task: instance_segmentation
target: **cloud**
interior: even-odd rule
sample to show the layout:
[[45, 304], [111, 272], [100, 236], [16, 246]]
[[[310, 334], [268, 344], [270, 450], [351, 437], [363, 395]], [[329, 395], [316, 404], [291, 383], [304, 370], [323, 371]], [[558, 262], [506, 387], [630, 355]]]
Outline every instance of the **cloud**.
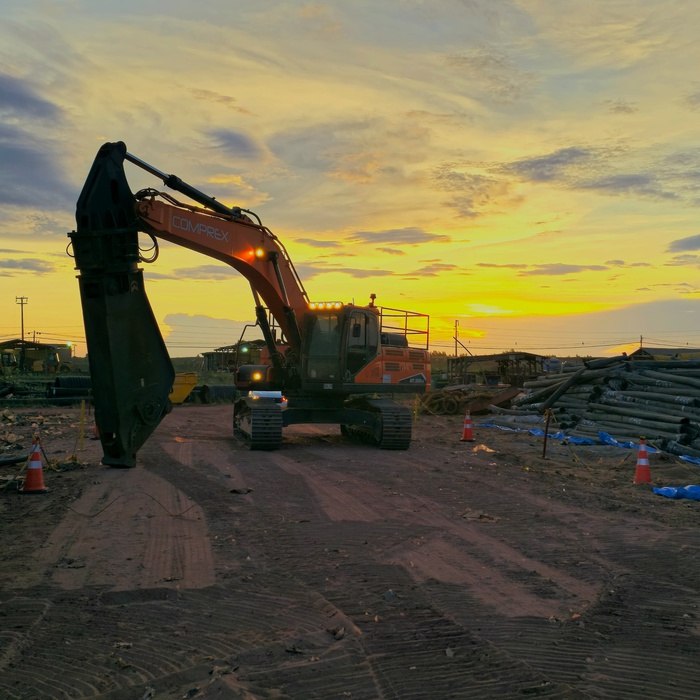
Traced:
[[214, 140], [216, 145], [216, 149], [234, 158], [246, 160], [254, 160], [260, 158], [262, 154], [262, 150], [252, 138], [240, 132], [224, 129], [213, 129], [207, 132], [208, 137]]
[[694, 235], [684, 238], [675, 240], [670, 243], [667, 249], [668, 252], [678, 252], [685, 251], [700, 250], [700, 235]]
[[345, 274], [355, 278], [361, 278], [382, 277], [396, 275], [396, 271], [364, 268], [356, 268], [335, 266], [333, 263], [318, 262], [314, 263], [303, 263], [295, 264], [295, 268], [301, 279], [306, 280], [310, 280], [322, 274]]
[[73, 208], [77, 194], [66, 183], [66, 177], [60, 174], [60, 169], [51, 158], [48, 150], [39, 144], [23, 129], [10, 125], [0, 125], [0, 162], [13, 166], [0, 168], [0, 205], [27, 206], [32, 209]]
[[567, 147], [542, 156], [523, 159], [502, 166], [501, 170], [506, 173], [512, 174], [527, 181], [534, 182], [547, 182], [564, 179], [570, 166], [590, 163], [593, 158], [593, 154], [588, 148], [572, 147]]
[[250, 115], [251, 111], [238, 105], [238, 100], [233, 97], [213, 91], [201, 88], [196, 88], [192, 90], [193, 97], [197, 100], [221, 105], [241, 114]]
[[229, 280], [239, 274], [234, 268], [223, 263], [219, 265], [213, 264], [200, 266], [174, 269], [172, 273], [162, 273], [148, 270], [148, 278], [155, 280], [189, 280], [212, 281]]
[[332, 160], [331, 153], [339, 147], [340, 138], [337, 134], [357, 130], [358, 124], [336, 124], [335, 125], [317, 124], [310, 128], [294, 129], [286, 130], [278, 133], [269, 138], [267, 144], [270, 150], [280, 161], [293, 170], [316, 170], [324, 172], [331, 168]]
[[534, 74], [521, 71], [510, 57], [493, 47], [478, 47], [461, 52], [447, 55], [444, 60], [447, 66], [459, 73], [461, 77], [480, 89], [489, 98], [498, 103], [511, 104], [523, 98], [529, 91], [535, 80]]
[[387, 229], [379, 231], [358, 231], [353, 233], [346, 238], [347, 242], [353, 244], [361, 242], [373, 245], [391, 243], [397, 245], [417, 245], [425, 243], [448, 243], [452, 240], [449, 236], [442, 234], [434, 234], [417, 227], [408, 227], [399, 229]]
[[506, 269], [525, 269], [529, 266], [525, 264], [506, 264], [484, 263], [477, 263], [476, 266], [485, 268]]
[[338, 248], [342, 247], [342, 243], [338, 241], [331, 241], [314, 239], [306, 238], [297, 238], [295, 242], [303, 244], [313, 247], [324, 248]]
[[644, 262], [627, 263], [623, 260], [619, 260], [609, 260], [604, 263], [606, 266], [615, 267], [649, 267], [653, 266], [650, 263]]
[[700, 90], [696, 90], [687, 93], [684, 97], [682, 101], [683, 105], [688, 109], [692, 111], [698, 111], [700, 108]]
[[612, 114], [634, 114], [639, 110], [631, 103], [617, 99], [607, 99], [602, 102]]
[[535, 266], [531, 269], [519, 272], [518, 276], [526, 276], [549, 275], [559, 276], [572, 274], [587, 271], [604, 271], [610, 269], [604, 265], [580, 265], [557, 263], [549, 263]]
[[596, 180], [579, 183], [579, 189], [589, 189], [601, 191], [607, 194], [625, 194], [643, 196], [650, 196], [654, 198], [673, 200], [677, 198], [677, 194], [664, 190], [656, 177], [651, 174], [636, 174], [629, 173], [613, 175]]
[[511, 187], [508, 181], [473, 172], [465, 172], [466, 167], [455, 163], [444, 163], [433, 170], [432, 175], [433, 186], [436, 190], [450, 192], [452, 196], [445, 204], [456, 210], [459, 216], [463, 218], [472, 218], [485, 214], [489, 207], [494, 207], [502, 200], [507, 198]]
[[61, 111], [51, 102], [42, 98], [30, 87], [26, 81], [5, 74], [0, 76], [0, 114], [6, 119], [8, 115], [17, 118], [32, 118], [41, 120], [60, 119]]
[[19, 259], [8, 259], [0, 260], [0, 275], [7, 276], [12, 276], [17, 272], [27, 271], [42, 274], [50, 273], [55, 271], [54, 265], [43, 260], [32, 258], [23, 258]]
[[491, 173], [510, 176], [522, 181], [536, 183], [548, 183], [571, 190], [594, 191], [605, 195], [668, 201], [677, 201], [690, 205], [698, 205], [698, 186], [700, 162], [700, 149], [689, 149], [672, 152], [664, 152], [658, 146], [633, 149], [623, 143], [592, 146], [578, 146], [574, 145], [545, 154], [501, 164], [483, 165]]
[[[451, 272], [457, 270], [462, 270], [461, 266], [445, 263], [437, 263], [437, 262], [418, 269], [406, 274], [412, 278], [436, 277], [446, 272]], [[472, 274], [468, 272], [463, 272], [463, 274]]]
[[684, 254], [680, 255], [674, 256], [663, 265], [671, 267], [678, 266], [700, 266], [700, 256], [691, 254]]

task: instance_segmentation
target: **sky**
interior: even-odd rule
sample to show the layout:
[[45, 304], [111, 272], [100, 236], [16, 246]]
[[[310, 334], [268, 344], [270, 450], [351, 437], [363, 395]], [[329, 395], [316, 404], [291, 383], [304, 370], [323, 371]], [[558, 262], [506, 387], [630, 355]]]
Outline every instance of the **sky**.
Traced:
[[[124, 141], [130, 153], [229, 205], [253, 210], [285, 245], [311, 299], [366, 303], [373, 292], [381, 305], [430, 315], [430, 350], [474, 355], [516, 350], [541, 354], [605, 356], [645, 347], [700, 347], [700, 41], [700, 4], [679, 0], [371, 0], [308, 2], [289, 0], [168, 0], [0, 0], [0, 340], [24, 336], [44, 341], [74, 342], [78, 356], [86, 353], [77, 278], [66, 234], [75, 227], [75, 203], [99, 146], [108, 141]], [[162, 241], [158, 261], [144, 266], [147, 293], [172, 357], [191, 356], [236, 342], [255, 308], [247, 281], [227, 265]], [[127, 176], [133, 191], [163, 184], [127, 163]]]

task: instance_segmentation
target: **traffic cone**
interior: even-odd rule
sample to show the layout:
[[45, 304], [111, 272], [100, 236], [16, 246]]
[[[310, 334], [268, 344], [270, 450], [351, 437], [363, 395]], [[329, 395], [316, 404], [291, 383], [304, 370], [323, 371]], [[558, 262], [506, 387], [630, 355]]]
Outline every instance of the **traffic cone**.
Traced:
[[30, 456], [26, 477], [20, 492], [28, 494], [42, 494], [47, 492], [44, 482], [41, 455], [41, 450], [38, 437], [34, 437], [32, 452]]
[[467, 410], [465, 416], [462, 436], [460, 441], [474, 441], [473, 433], [472, 428], [472, 424], [469, 410]]
[[648, 483], [652, 483], [648, 456], [645, 438], [641, 438], [639, 446], [638, 455], [634, 480], [634, 484]]

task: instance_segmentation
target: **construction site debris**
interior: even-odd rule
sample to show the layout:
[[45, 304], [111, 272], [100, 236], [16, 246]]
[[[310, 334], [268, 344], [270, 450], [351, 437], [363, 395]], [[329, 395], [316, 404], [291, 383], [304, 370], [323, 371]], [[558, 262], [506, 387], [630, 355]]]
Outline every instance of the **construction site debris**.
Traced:
[[522, 393], [520, 388], [510, 386], [506, 388], [502, 386], [486, 387], [475, 385], [456, 385], [437, 390], [427, 392], [420, 397], [419, 412], [435, 415], [453, 415], [462, 414], [467, 411], [471, 414], [487, 413], [492, 406], [509, 405], [511, 401]]

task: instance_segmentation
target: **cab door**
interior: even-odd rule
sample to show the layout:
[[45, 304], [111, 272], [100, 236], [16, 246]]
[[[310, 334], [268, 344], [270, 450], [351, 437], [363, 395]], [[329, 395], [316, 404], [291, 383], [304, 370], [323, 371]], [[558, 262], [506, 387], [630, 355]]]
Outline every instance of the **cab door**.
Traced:
[[377, 356], [379, 332], [377, 315], [362, 309], [356, 309], [349, 312], [346, 337], [345, 360], [345, 374], [349, 378], [355, 375], [373, 359]]

